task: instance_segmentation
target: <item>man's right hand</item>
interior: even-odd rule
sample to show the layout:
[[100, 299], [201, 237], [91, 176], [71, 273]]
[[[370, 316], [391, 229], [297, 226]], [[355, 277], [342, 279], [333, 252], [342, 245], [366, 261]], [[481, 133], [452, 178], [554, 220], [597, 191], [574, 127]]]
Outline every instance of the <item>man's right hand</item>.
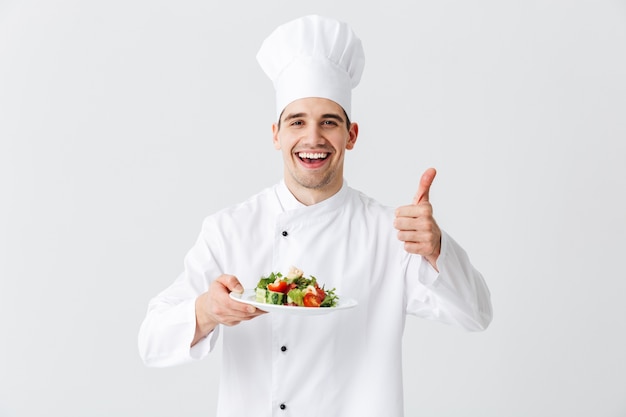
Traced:
[[196, 330], [191, 346], [195, 345], [198, 341], [205, 337], [219, 324], [230, 326], [238, 324], [242, 321], [249, 320], [266, 312], [259, 310], [253, 306], [232, 300], [229, 295], [230, 292], [243, 293], [243, 288], [236, 276], [224, 274], [220, 276], [210, 284], [209, 290], [198, 297], [195, 304], [196, 318]]

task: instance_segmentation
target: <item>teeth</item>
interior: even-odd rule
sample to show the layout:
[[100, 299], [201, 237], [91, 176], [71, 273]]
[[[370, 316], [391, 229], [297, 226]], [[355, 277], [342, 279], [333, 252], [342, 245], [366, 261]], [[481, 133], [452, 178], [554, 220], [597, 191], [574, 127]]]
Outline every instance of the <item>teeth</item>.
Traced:
[[309, 159], [323, 159], [327, 157], [327, 153], [308, 153], [302, 152], [298, 154], [300, 158]]

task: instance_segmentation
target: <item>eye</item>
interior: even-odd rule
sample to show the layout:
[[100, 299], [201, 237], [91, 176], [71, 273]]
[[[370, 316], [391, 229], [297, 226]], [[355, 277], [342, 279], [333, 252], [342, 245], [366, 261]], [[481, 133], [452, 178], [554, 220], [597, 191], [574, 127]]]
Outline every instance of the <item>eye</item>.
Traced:
[[305, 123], [301, 120], [295, 120], [290, 123], [290, 126], [301, 126]]
[[324, 120], [322, 123], [322, 125], [327, 126], [337, 126], [337, 122], [331, 119], [327, 120]]

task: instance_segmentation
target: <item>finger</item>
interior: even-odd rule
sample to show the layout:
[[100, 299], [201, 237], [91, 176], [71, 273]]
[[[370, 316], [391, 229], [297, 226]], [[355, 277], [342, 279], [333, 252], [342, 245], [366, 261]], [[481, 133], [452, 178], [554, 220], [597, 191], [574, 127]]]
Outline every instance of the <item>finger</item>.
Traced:
[[230, 292], [243, 293], [244, 289], [240, 282], [234, 275], [228, 275], [224, 274], [217, 278], [217, 281], [226, 287]]
[[228, 312], [224, 312], [225, 315], [230, 315], [240, 320], [249, 320], [263, 314], [266, 314], [267, 312], [252, 305], [238, 301], [230, 299], [229, 296], [228, 304], [224, 307], [228, 307]]
[[418, 190], [414, 198], [413, 203], [417, 205], [421, 202], [425, 201], [429, 201], [429, 194], [430, 188], [434, 179], [436, 175], [436, 170], [433, 168], [428, 168], [423, 174], [420, 180]]
[[432, 216], [432, 206], [428, 203], [423, 202], [418, 206], [414, 204], [397, 208], [395, 212], [395, 217], [398, 218], [406, 217], [410, 218], [414, 218], [426, 216]]
[[220, 284], [222, 288], [217, 296], [217, 294], [213, 297], [212, 314], [218, 317], [220, 322], [224, 322], [233, 318], [240, 320], [247, 319], [247, 316], [251, 314], [255, 313], [259, 310], [254, 306], [231, 299], [228, 290]]
[[247, 321], [255, 318], [263, 314], [267, 314], [264, 311], [256, 309], [254, 313], [240, 314], [235, 314], [223, 317], [222, 323], [230, 326], [237, 325], [243, 321]]
[[234, 315], [241, 319], [244, 316], [248, 314], [254, 313], [257, 311], [256, 307], [248, 304], [233, 300], [229, 298], [226, 302], [225, 306], [228, 310], [228, 313], [224, 312], [227, 314]]
[[399, 231], [423, 231], [432, 229], [432, 222], [429, 221], [429, 219], [423, 218], [416, 219], [416, 218], [399, 217], [394, 220], [394, 228]]

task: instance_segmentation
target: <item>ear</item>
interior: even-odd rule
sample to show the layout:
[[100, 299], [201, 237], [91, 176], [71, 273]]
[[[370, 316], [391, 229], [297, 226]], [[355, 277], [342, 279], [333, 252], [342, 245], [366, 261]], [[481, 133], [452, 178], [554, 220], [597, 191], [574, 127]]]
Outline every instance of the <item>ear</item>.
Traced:
[[273, 141], [274, 147], [276, 150], [280, 150], [281, 148], [280, 141], [278, 137], [279, 129], [277, 124], [275, 122], [272, 126]]
[[358, 134], [358, 124], [356, 123], [351, 123], [349, 130], [349, 136], [348, 141], [346, 145], [346, 149], [350, 150], [354, 147], [357, 140]]

